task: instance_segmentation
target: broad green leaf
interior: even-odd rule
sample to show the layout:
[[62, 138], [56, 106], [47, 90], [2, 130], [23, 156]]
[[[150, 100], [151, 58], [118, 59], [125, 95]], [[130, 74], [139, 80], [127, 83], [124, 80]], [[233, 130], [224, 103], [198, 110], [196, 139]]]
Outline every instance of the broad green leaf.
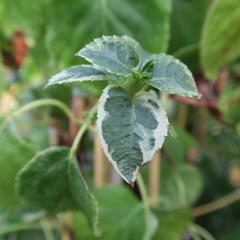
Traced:
[[105, 87], [105, 89], [99, 101], [98, 112], [97, 126], [104, 152], [116, 170], [126, 182], [130, 183], [134, 182], [140, 167], [152, 159], [154, 154], [162, 145], [168, 130], [168, 120], [165, 111], [160, 104], [156, 94], [153, 91], [137, 94], [132, 101], [129, 95], [123, 88], [112, 86]]
[[169, 136], [166, 137], [165, 142], [165, 149], [167, 153], [167, 154], [171, 159], [173, 161], [177, 164], [180, 165], [184, 163], [186, 163], [187, 157], [187, 151], [191, 149], [196, 149], [198, 145], [196, 140], [190, 133], [185, 130], [181, 128], [176, 125], [174, 125], [174, 128], [176, 132], [177, 137], [174, 139], [173, 137]]
[[34, 206], [45, 209], [50, 212], [54, 213], [69, 210], [78, 210], [82, 211], [94, 228], [96, 227], [97, 219], [97, 210], [96, 201], [89, 191], [87, 186], [82, 176], [81, 175], [77, 165], [75, 159], [70, 159], [70, 152], [68, 148], [62, 147], [52, 147], [50, 148], [38, 153], [19, 173], [16, 180], [16, 188], [18, 195]]
[[216, 0], [212, 5], [207, 17], [205, 21], [202, 33], [201, 48], [201, 60], [203, 68], [205, 72], [211, 79], [216, 80], [217, 75], [219, 70], [225, 67], [232, 61], [237, 57], [240, 56], [240, 36], [239, 32], [240, 12], [240, 7], [239, 0]]
[[50, 78], [47, 85], [48, 86], [56, 84], [68, 83], [73, 82], [93, 81], [94, 80], [105, 80], [108, 78], [109, 74], [108, 75], [102, 71], [91, 65], [77, 65], [79, 66], [74, 66], [66, 69]]
[[197, 73], [201, 71], [201, 68], [199, 62], [199, 51], [200, 39], [202, 27], [209, 3], [208, 0], [192, 0], [188, 1], [184, 0], [172, 0], [171, 28], [171, 35], [168, 52], [176, 57], [186, 64], [191, 71]]
[[9, 32], [19, 29], [23, 29], [30, 38], [34, 44], [30, 52], [32, 59], [31, 63], [36, 64], [37, 68], [48, 74], [69, 65], [73, 64], [73, 60], [72, 55], [77, 49], [81, 48], [90, 41], [95, 38], [103, 35], [128, 35], [137, 39], [143, 47], [149, 51], [156, 52], [164, 52], [167, 48], [169, 37], [171, 0], [137, 0], [139, 1], [131, 0], [82, 0], [78, 1], [72, 0], [53, 0], [49, 1], [43, 0], [34, 1], [24, 0], [2, 0], [5, 8], [1, 27]]
[[193, 204], [198, 198], [202, 190], [203, 186], [203, 182], [202, 177], [200, 173], [196, 167], [190, 165], [184, 164], [177, 166], [177, 168], [172, 168], [165, 163], [162, 163], [161, 176], [161, 185], [160, 187], [161, 197], [167, 209], [170, 209], [178, 207], [185, 207]]
[[0, 130], [0, 197], [0, 209], [11, 209], [16, 208], [20, 206], [20, 200], [15, 196], [14, 180], [18, 172], [31, 158], [35, 153], [35, 149], [27, 144], [21, 139], [17, 136], [17, 132], [13, 130], [9, 125], [5, 128]]
[[[201, 33], [201, 29], [203, 24], [207, 9], [208, 5], [208, 0], [193, 0], [189, 1], [183, 0], [173, 0], [172, 3], [171, 27], [171, 36], [169, 46], [171, 52], [175, 52], [181, 49], [194, 44], [198, 44], [200, 40]], [[188, 54], [192, 54], [192, 52]]]
[[124, 76], [128, 76], [132, 74], [132, 69], [137, 67], [139, 63], [140, 59], [140, 53], [141, 49], [139, 44], [131, 38], [127, 36], [120, 37], [114, 36], [105, 36], [96, 39], [89, 44], [88, 44], [77, 53], [77, 55], [82, 57], [91, 63], [96, 65], [107, 72]]
[[190, 210], [186, 209], [177, 209], [175, 210], [169, 211], [155, 210], [154, 212], [157, 217], [159, 222], [159, 226], [155, 235], [154, 236], [153, 240], [178, 240], [183, 239], [184, 232], [187, 230], [187, 227], [191, 221], [191, 214]]
[[143, 207], [139, 201], [131, 192], [126, 186], [118, 185], [107, 185], [97, 190], [95, 193], [96, 198], [99, 204], [99, 226], [101, 233], [100, 237], [94, 237], [86, 221], [82, 215], [74, 213], [72, 223], [72, 229], [76, 236], [77, 240], [85, 239], [89, 240], [93, 240], [97, 239], [102, 240], [142, 240], [145, 230], [144, 211]]
[[159, 55], [154, 55], [150, 57], [143, 68], [144, 71], [148, 72], [150, 76], [150, 80], [148, 82], [149, 85], [160, 90], [161, 91], [169, 93], [174, 94], [191, 97], [195, 96], [199, 96], [199, 94], [191, 72], [183, 63], [173, 57], [169, 55], [163, 54], [157, 54]]

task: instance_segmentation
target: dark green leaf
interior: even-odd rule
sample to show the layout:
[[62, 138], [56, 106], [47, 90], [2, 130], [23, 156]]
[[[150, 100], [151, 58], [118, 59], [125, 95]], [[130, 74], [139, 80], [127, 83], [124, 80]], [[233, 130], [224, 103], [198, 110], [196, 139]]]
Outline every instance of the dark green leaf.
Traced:
[[195, 96], [199, 96], [199, 94], [194, 80], [192, 74], [188, 68], [181, 62], [173, 57], [169, 55], [163, 54], [159, 54], [157, 55], [152, 55], [148, 60], [143, 68], [143, 69], [149, 73], [150, 77], [148, 84], [164, 92], [185, 96], [191, 97]]
[[141, 166], [151, 160], [154, 154], [162, 145], [168, 129], [168, 120], [165, 111], [160, 105], [159, 100], [154, 92], [146, 92], [136, 95], [131, 103], [129, 95], [123, 88], [111, 86], [108, 86], [104, 91], [99, 101], [97, 125], [103, 148], [109, 160], [120, 175], [129, 183], [135, 181], [140, 166]]
[[202, 33], [201, 52], [201, 57], [202, 65], [207, 75], [212, 79], [216, 80], [217, 74], [220, 69], [224, 67], [240, 55], [240, 32], [239, 28], [240, 16], [240, 7], [239, 0], [216, 0], [212, 5], [208, 15], [205, 21]]
[[92, 224], [95, 228], [97, 220], [97, 210], [96, 201], [89, 191], [87, 186], [82, 176], [74, 159], [70, 159], [70, 152], [68, 148], [60, 147], [52, 147], [37, 154], [19, 173], [16, 180], [16, 188], [19, 195], [33, 205], [45, 209], [50, 212], [54, 213], [69, 210], [81, 210]]

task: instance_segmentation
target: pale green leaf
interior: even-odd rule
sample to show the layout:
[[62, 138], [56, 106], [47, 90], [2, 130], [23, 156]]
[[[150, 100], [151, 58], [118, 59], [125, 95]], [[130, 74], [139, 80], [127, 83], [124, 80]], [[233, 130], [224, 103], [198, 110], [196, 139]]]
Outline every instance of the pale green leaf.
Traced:
[[128, 76], [132, 74], [132, 69], [137, 67], [139, 63], [140, 59], [140, 45], [136, 41], [131, 38], [127, 36], [120, 37], [114, 36], [105, 36], [95, 39], [94, 41], [88, 44], [76, 54], [82, 57], [91, 63], [96, 65], [107, 72], [124, 76]]
[[111, 86], [105, 88], [99, 102], [97, 125], [98, 130], [104, 151], [111, 163], [124, 180], [129, 183], [134, 182], [140, 167], [152, 159], [154, 154], [162, 145], [168, 130], [168, 120], [165, 111], [160, 104], [156, 94], [152, 91], [148, 92], [144, 92], [135, 96], [133, 100], [131, 100], [129, 95], [123, 88]]
[[70, 210], [78, 210], [82, 211], [94, 228], [96, 227], [97, 219], [97, 208], [95, 199], [89, 191], [87, 186], [82, 176], [74, 159], [70, 159], [70, 152], [68, 148], [62, 147], [52, 147], [50, 148], [38, 153], [19, 173], [16, 180], [16, 188], [18, 195], [34, 206], [45, 209], [52, 213], [60, 212]]
[[172, 209], [179, 207], [185, 207], [191, 205], [196, 202], [203, 188], [203, 180], [201, 175], [197, 168], [191, 165], [183, 164], [173, 168], [165, 163], [162, 163], [161, 174], [161, 184], [160, 188], [161, 192], [161, 197], [167, 209]]
[[191, 213], [189, 209], [180, 209], [182, 208], [170, 211], [155, 210], [154, 212], [157, 217], [159, 222], [159, 226], [156, 233], [153, 238], [153, 240], [178, 240], [183, 239], [184, 232], [187, 230], [187, 227], [191, 221]]
[[216, 80], [219, 70], [225, 67], [232, 61], [237, 57], [240, 56], [240, 29], [239, 25], [240, 19], [240, 7], [239, 0], [216, 0], [212, 5], [207, 17], [205, 21], [202, 33], [201, 48], [201, 60], [203, 68], [205, 72], [211, 79]]
[[99, 204], [99, 227], [102, 234], [98, 237], [94, 237], [91, 230], [87, 224], [86, 220], [80, 214], [74, 213], [72, 223], [72, 229], [75, 234], [77, 240], [85, 239], [89, 240], [93, 240], [97, 239], [102, 240], [143, 240], [144, 230], [145, 232], [144, 209], [140, 202], [126, 186], [113, 184], [115, 185], [108, 185], [96, 190], [95, 195], [97, 200]]
[[169, 93], [174, 94], [191, 97], [195, 96], [199, 96], [199, 95], [194, 79], [190, 70], [181, 62], [173, 57], [169, 55], [163, 54], [156, 55], [152, 55], [146, 63], [142, 69], [149, 73], [150, 77], [148, 84], [155, 88], [159, 89], [161, 91]]
[[18, 172], [32, 157], [35, 153], [35, 149], [24, 142], [18, 137], [16, 132], [9, 126], [8, 126], [0, 131], [0, 197], [0, 209], [11, 209], [19, 207], [21, 204], [15, 193], [15, 189], [14, 186], [15, 182], [14, 180]]
[[109, 75], [109, 73], [107, 77], [107, 74], [102, 71], [91, 65], [77, 65], [79, 66], [74, 66], [66, 69], [59, 73], [51, 77], [48, 82], [47, 86], [48, 86], [56, 84], [68, 83], [75, 82], [92, 81], [95, 80], [107, 80]]

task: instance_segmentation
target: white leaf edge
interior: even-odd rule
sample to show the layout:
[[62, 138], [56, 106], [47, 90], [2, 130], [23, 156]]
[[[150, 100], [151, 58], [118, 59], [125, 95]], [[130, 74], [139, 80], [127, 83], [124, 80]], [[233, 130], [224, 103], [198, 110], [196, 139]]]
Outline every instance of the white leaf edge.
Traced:
[[[81, 64], [83, 65], [78, 65], [70, 67], [54, 75], [49, 79], [47, 84], [45, 88], [46, 88], [53, 85], [66, 83], [77, 82], [91, 81], [98, 80], [104, 80], [107, 78], [106, 73], [102, 72], [102, 75], [92, 75], [84, 77], [84, 76], [76, 78], [72, 77], [67, 77], [69, 76], [68, 71], [70, 69], [81, 67], [86, 68], [84, 67], [88, 68], [92, 67], [93, 69], [99, 71], [99, 72], [102, 71], [95, 66], [93, 65]], [[58, 81], [56, 81], [61, 75], [64, 76], [65, 74], [66, 78], [62, 77], [62, 80]]]
[[[106, 112], [104, 108], [105, 104], [109, 97], [108, 93], [111, 88], [118, 87], [115, 85], [108, 85], [103, 91], [103, 92], [99, 100], [98, 106], [97, 119], [97, 130], [103, 150], [109, 160], [117, 172], [127, 183], [131, 184], [135, 182], [140, 166], [136, 168], [137, 169], [133, 172], [133, 176], [130, 182], [129, 181], [120, 171], [117, 164], [113, 159], [111, 155], [108, 151], [108, 146], [103, 137], [102, 126], [101, 126], [104, 119], [108, 116], [108, 112]], [[162, 116], [161, 115], [154, 112], [154, 114], [159, 123], [161, 119], [165, 125], [165, 127], [162, 135], [162, 131], [162, 127], [160, 123], [157, 128], [154, 132], [154, 136], [157, 141], [156, 140], [155, 147], [147, 154], [145, 154], [143, 150], [144, 146], [144, 145], [140, 143], [140, 147], [143, 155], [143, 161], [141, 165], [141, 166], [152, 160], [153, 157], [156, 151], [162, 147], [164, 140], [167, 135], [168, 131], [168, 127], [169, 123], [166, 114], [165, 110], [162, 108], [160, 104], [159, 104], [161, 108]], [[159, 136], [159, 132], [162, 137], [161, 139]], [[155, 94], [153, 91], [152, 92]]]

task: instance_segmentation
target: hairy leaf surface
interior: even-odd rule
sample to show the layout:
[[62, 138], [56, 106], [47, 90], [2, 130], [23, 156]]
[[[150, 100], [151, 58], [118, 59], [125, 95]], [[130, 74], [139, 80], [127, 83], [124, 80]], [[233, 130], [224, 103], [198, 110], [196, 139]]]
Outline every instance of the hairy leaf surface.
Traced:
[[103, 148], [106, 155], [117, 171], [123, 178], [126, 182], [130, 183], [135, 181], [140, 166], [150, 161], [154, 154], [162, 145], [168, 129], [168, 120], [165, 111], [161, 106], [155, 92], [146, 92], [135, 96], [131, 103], [129, 95], [123, 88], [112, 86], [105, 87], [105, 89], [100, 99], [98, 110], [98, 114], [97, 125]]
[[202, 34], [201, 51], [201, 59], [202, 65], [204, 69], [207, 74], [211, 79], [216, 80], [217, 74], [220, 69], [224, 67], [240, 55], [240, 29], [239, 25], [240, 19], [240, 7], [239, 0], [218, 0], [213, 3], [208, 15], [205, 21]]
[[37, 154], [19, 173], [16, 180], [16, 188], [19, 195], [34, 206], [45, 209], [50, 212], [54, 213], [69, 210], [79, 210], [83, 212], [91, 224], [95, 227], [97, 220], [97, 209], [96, 202], [93, 196], [89, 191], [87, 186], [82, 176], [74, 159], [69, 159], [70, 153], [68, 148], [62, 147], [52, 147]]
[[105, 36], [95, 39], [94, 41], [87, 45], [76, 54], [82, 57], [91, 63], [97, 65], [106, 71], [111, 73], [120, 75], [127, 76], [131, 74], [133, 68], [137, 67], [140, 60], [140, 45], [136, 41], [131, 38], [127, 36], [120, 37], [114, 36]]
[[159, 55], [154, 55], [150, 57], [148, 61], [142, 69], [149, 72], [150, 78], [148, 84], [164, 92], [185, 96], [191, 97], [195, 96], [199, 96], [192, 74], [188, 68], [181, 62], [173, 57], [169, 55], [163, 54], [157, 54]]

